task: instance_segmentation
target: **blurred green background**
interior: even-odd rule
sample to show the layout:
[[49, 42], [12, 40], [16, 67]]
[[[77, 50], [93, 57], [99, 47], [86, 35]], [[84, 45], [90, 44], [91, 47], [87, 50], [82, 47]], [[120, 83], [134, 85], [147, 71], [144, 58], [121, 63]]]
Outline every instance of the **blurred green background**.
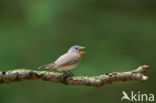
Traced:
[[[123, 90], [129, 93], [132, 91], [144, 93], [152, 93], [156, 95], [156, 74], [155, 76], [156, 68], [156, 4], [156, 0], [78, 0], [0, 0], [0, 70], [4, 71], [22, 68], [27, 68], [37, 70], [37, 67], [54, 61], [57, 57], [66, 52], [69, 47], [73, 45], [79, 45], [86, 46], [85, 52], [87, 52], [83, 57], [79, 66], [71, 71], [76, 75], [89, 75], [89, 76], [102, 74], [111, 72], [126, 71], [134, 69], [141, 65], [146, 64], [151, 65], [151, 69], [145, 74], [149, 76], [149, 80], [144, 83], [134, 81], [132, 82], [121, 82], [110, 84], [100, 88], [65, 85], [57, 83], [52, 83], [41, 81], [26, 81], [0, 85], [0, 103], [74, 103], [119, 103], [121, 99]], [[129, 102], [125, 100], [124, 102]]]

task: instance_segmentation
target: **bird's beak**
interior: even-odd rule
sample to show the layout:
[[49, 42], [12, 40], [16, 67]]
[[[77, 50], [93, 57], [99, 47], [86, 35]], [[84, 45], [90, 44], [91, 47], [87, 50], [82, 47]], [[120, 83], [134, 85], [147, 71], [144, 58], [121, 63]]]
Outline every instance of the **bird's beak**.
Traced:
[[82, 51], [81, 50], [82, 54], [87, 53], [83, 51]]
[[[85, 47], [80, 47], [80, 50], [85, 49]], [[83, 54], [87, 52], [81, 51], [82, 54], [83, 52]]]
[[85, 49], [85, 47], [81, 47], [80, 49]]
[[80, 50], [85, 49], [85, 47], [80, 47]]

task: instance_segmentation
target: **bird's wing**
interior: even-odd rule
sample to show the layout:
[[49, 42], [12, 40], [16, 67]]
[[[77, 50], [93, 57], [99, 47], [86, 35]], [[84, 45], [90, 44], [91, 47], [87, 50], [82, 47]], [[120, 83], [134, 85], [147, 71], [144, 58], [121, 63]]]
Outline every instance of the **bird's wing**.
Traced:
[[56, 64], [56, 69], [58, 67], [62, 67], [63, 66], [75, 64], [79, 62], [80, 61], [80, 57], [75, 53], [67, 53], [63, 55], [57, 59], [54, 63]]

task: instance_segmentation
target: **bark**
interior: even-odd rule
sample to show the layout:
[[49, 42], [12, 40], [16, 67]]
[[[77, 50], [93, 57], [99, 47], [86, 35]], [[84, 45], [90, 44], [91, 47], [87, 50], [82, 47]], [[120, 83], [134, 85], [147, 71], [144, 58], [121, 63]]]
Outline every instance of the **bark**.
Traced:
[[125, 72], [117, 72], [104, 74], [96, 76], [65, 76], [64, 73], [49, 72], [45, 71], [38, 71], [26, 69], [20, 69], [12, 70], [4, 72], [0, 72], [0, 84], [7, 83], [15, 82], [19, 81], [28, 80], [41, 80], [48, 81], [54, 83], [63, 83], [71, 85], [89, 86], [96, 87], [100, 87], [106, 84], [108, 84], [119, 81], [138, 81], [143, 82], [147, 80], [149, 78], [143, 74], [147, 71], [147, 69], [150, 67], [146, 65], [143, 65], [134, 70]]

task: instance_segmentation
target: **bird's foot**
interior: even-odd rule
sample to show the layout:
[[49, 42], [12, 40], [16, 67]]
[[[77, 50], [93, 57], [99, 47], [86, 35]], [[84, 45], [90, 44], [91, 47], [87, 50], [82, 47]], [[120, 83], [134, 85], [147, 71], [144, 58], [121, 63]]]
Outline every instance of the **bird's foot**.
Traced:
[[70, 76], [71, 77], [75, 75], [72, 73], [72, 72], [68, 71], [68, 72]]
[[67, 71], [63, 71], [62, 82], [63, 84], [68, 85], [67, 80], [68, 78], [74, 76], [74, 74], [68, 71], [67, 73]]

